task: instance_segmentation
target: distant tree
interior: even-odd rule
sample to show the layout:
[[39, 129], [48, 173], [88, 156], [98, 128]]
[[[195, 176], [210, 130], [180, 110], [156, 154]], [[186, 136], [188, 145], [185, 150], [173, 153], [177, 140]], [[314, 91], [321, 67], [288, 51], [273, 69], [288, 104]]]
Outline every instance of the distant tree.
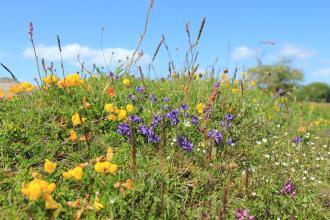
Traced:
[[325, 83], [316, 82], [307, 85], [303, 87], [299, 90], [297, 92], [297, 99], [301, 101], [323, 102], [330, 102], [330, 87]]
[[285, 60], [272, 65], [264, 65], [260, 64], [256, 67], [248, 69], [248, 75], [251, 80], [255, 80], [260, 88], [265, 88], [270, 89], [274, 91], [283, 90], [291, 90], [295, 86], [297, 86], [299, 82], [303, 80], [303, 74], [302, 70], [295, 69], [290, 66], [291, 62], [287, 60]]

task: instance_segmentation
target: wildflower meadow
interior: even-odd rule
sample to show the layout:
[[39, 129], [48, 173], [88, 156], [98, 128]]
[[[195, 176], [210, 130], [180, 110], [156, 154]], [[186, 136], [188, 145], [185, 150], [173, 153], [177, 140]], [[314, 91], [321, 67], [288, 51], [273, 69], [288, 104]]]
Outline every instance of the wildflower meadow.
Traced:
[[[218, 72], [213, 68], [200, 72], [196, 53], [206, 20], [205, 18], [196, 32], [186, 27], [190, 42], [186, 56], [185, 66], [181, 69], [169, 61], [169, 72], [163, 77], [155, 78], [147, 76], [148, 68], [139, 67], [138, 61], [143, 55], [140, 51], [140, 43], [144, 37], [144, 32], [133, 55], [109, 71], [97, 66], [87, 67], [82, 62], [75, 73], [66, 72], [63, 63], [55, 64], [46, 62], [36, 53], [36, 70], [38, 74], [34, 82], [21, 82], [8, 65], [0, 64], [16, 82], [7, 89], [0, 91], [0, 219], [235, 219], [330, 219], [330, 179], [329, 170], [330, 148], [330, 105], [298, 100], [294, 92], [268, 89], [257, 79], [251, 78], [248, 71], [225, 68]], [[31, 22], [28, 36], [34, 47], [34, 27]], [[161, 48], [165, 49], [166, 42], [164, 37], [154, 52], [155, 58]], [[58, 35], [58, 53], [61, 53], [61, 41]], [[146, 21], [153, 5], [151, 1]]]

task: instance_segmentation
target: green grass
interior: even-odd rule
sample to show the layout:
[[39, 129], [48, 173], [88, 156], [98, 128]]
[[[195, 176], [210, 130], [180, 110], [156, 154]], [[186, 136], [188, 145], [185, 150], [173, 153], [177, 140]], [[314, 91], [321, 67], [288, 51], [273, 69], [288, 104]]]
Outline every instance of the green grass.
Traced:
[[[21, 95], [9, 100], [0, 100], [0, 218], [5, 219], [41, 219], [48, 218], [71, 219], [79, 209], [66, 206], [66, 202], [85, 199], [92, 204], [98, 191], [103, 208], [97, 213], [92, 207], [83, 211], [81, 217], [89, 219], [131, 219], [134, 215], [135, 219], [217, 219], [222, 208], [226, 207], [225, 218], [235, 220], [235, 211], [239, 208], [248, 209], [255, 219], [330, 219], [330, 193], [329, 156], [330, 105], [326, 104], [294, 103], [292, 97], [283, 98], [273, 97], [255, 88], [248, 88], [248, 82], [243, 93], [232, 93], [231, 87], [220, 86], [220, 93], [212, 108], [206, 130], [221, 130], [224, 140], [219, 146], [213, 146], [211, 164], [205, 164], [206, 145], [213, 145], [212, 141], [205, 138], [198, 128], [202, 128], [206, 125], [201, 113], [199, 126], [183, 123], [183, 113], [180, 114], [180, 122], [177, 127], [173, 127], [167, 121], [165, 132], [166, 142], [163, 156], [161, 144], [150, 144], [141, 135], [137, 135], [137, 174], [133, 174], [131, 168], [131, 146], [124, 137], [116, 132], [118, 123], [107, 120], [104, 104], [112, 103], [119, 107], [123, 107], [132, 102], [126, 97], [133, 92], [137, 98], [134, 113], [144, 119], [144, 123], [149, 125], [156, 114], [168, 113], [162, 106], [167, 105], [170, 110], [184, 104], [189, 104], [189, 115], [198, 115], [195, 106], [199, 103], [207, 103], [212, 91], [214, 80], [195, 80], [191, 82], [189, 99], [185, 95], [183, 84], [186, 80], [178, 79], [145, 81], [148, 95], [135, 93], [135, 87], [143, 83], [139, 80], [130, 78], [132, 85], [127, 89], [122, 83], [122, 78], [114, 82], [115, 97], [110, 98], [104, 90], [108, 82], [105, 77], [87, 79], [84, 86], [64, 89], [52, 87], [47, 90], [36, 91], [30, 96]], [[45, 180], [56, 183], [57, 188], [52, 195], [61, 207], [55, 210], [46, 210], [41, 198], [36, 201], [29, 201], [21, 191], [23, 181], [28, 182], [33, 179], [32, 175], [35, 171], [39, 172]], [[62, 173], [78, 165], [106, 155], [107, 146], [112, 146], [114, 150], [114, 162], [119, 168], [116, 175], [95, 173], [93, 161], [84, 168], [83, 180], [77, 181], [64, 179]], [[179, 133], [185, 136], [195, 145], [193, 152], [185, 152], [173, 141]], [[281, 189], [289, 177], [293, 181], [297, 195], [293, 197], [280, 193]], [[68, 138], [70, 129], [74, 129], [80, 138], [87, 130], [92, 138], [88, 141], [69, 142]], [[73, 127], [70, 117], [77, 111], [87, 120], [82, 126]], [[54, 173], [48, 174], [43, 171], [45, 158], [57, 162], [57, 167]], [[133, 190], [121, 190], [113, 185], [117, 182], [124, 183], [129, 178], [133, 178]], [[230, 111], [235, 117], [231, 127], [225, 129], [220, 123]], [[82, 102], [84, 95], [91, 105], [91, 109], [85, 109]], [[147, 96], [153, 93], [159, 101], [153, 104]], [[294, 145], [293, 138], [301, 134], [302, 142]], [[235, 140], [234, 147], [225, 143], [230, 136]], [[303, 134], [297, 131], [299, 127], [306, 127], [307, 131]], [[159, 126], [155, 131], [159, 136], [162, 132]], [[65, 118], [63, 125], [59, 127], [61, 117]], [[169, 98], [168, 104], [161, 101], [165, 97]], [[88, 90], [86, 85], [90, 85], [93, 90]], [[238, 166], [230, 168], [234, 163]]]

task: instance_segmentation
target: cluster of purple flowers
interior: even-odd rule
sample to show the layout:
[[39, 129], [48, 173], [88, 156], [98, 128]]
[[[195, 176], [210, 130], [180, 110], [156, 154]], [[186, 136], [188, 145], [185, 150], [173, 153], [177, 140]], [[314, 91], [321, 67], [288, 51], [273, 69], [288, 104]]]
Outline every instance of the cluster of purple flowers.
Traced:
[[236, 210], [236, 219], [241, 220], [254, 220], [254, 216], [253, 215], [249, 215], [249, 209], [244, 210], [241, 208], [240, 208]]
[[156, 128], [162, 119], [161, 115], [158, 115], [154, 116], [154, 117], [150, 127], [153, 129]]
[[222, 120], [220, 123], [222, 127], [228, 128], [232, 126], [231, 122], [235, 119], [235, 116], [229, 113], [227, 114], [226, 114], [224, 118], [226, 120]]
[[177, 144], [184, 150], [189, 152], [193, 150], [193, 144], [185, 137], [181, 135], [178, 135], [177, 138]]
[[131, 115], [128, 117], [129, 121], [131, 121], [135, 123], [142, 123], [143, 120], [141, 120], [143, 119], [136, 115]]
[[195, 125], [198, 125], [199, 121], [198, 117], [196, 116], [192, 116], [191, 119], [191, 123]]
[[138, 86], [137, 85], [136, 90], [137, 93], [141, 93], [145, 90], [144, 86]]
[[290, 196], [294, 197], [296, 196], [295, 187], [292, 181], [291, 180], [290, 178], [284, 185], [281, 190], [281, 193], [284, 195], [292, 195]]
[[150, 101], [154, 103], [157, 102], [157, 99], [155, 95], [151, 95], [150, 97]]
[[230, 136], [227, 140], [227, 144], [230, 145], [236, 144], [235, 143], [235, 142], [233, 138], [231, 137]]
[[160, 138], [156, 135], [154, 131], [151, 127], [149, 128], [145, 125], [143, 124], [138, 127], [138, 132], [145, 136], [148, 140], [149, 142], [154, 143], [158, 143], [160, 140]]
[[177, 126], [179, 122], [179, 118], [178, 118], [180, 114], [180, 111], [176, 109], [171, 110], [169, 113], [166, 114], [166, 119], [167, 117], [170, 121], [171, 125], [175, 127]]
[[208, 137], [213, 139], [215, 144], [217, 145], [223, 140], [223, 136], [222, 135], [219, 131], [215, 130], [212, 130], [208, 132]]
[[127, 137], [131, 136], [130, 135], [130, 128], [128, 124], [126, 123], [119, 123], [117, 129], [117, 133]]

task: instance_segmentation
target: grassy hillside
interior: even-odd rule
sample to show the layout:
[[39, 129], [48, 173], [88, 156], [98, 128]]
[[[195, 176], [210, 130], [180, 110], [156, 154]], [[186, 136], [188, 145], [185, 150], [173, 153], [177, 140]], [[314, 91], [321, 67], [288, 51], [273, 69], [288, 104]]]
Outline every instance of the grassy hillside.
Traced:
[[224, 74], [221, 80], [196, 78], [192, 80], [178, 76], [165, 80], [140, 80], [127, 75], [111, 81], [104, 76], [97, 76], [82, 80], [69, 78], [57, 84], [57, 79], [47, 81], [43, 89], [20, 90], [13, 98], [0, 100], [0, 218], [5, 219], [41, 219], [48, 218], [69, 219], [73, 218], [102, 219], [217, 219], [330, 219], [330, 191], [329, 158], [330, 105], [325, 104], [295, 103], [293, 97], [267, 93], [256, 88], [253, 82], [230, 80]]

